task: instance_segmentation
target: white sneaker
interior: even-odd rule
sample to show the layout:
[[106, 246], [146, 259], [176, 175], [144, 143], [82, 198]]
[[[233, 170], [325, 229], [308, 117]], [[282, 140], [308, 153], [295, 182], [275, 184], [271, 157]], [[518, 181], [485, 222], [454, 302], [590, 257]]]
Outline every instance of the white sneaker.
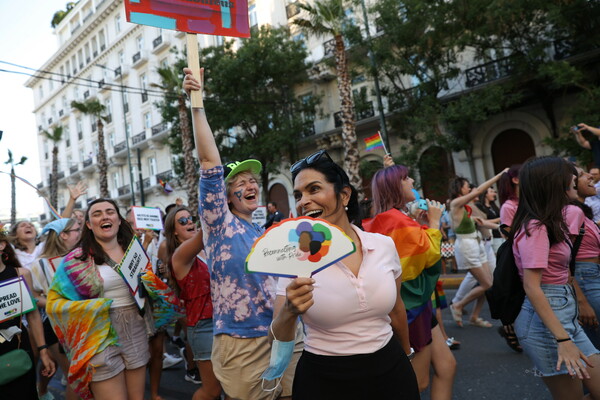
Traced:
[[162, 369], [167, 369], [172, 367], [181, 362], [183, 359], [179, 357], [165, 353], [164, 352], [163, 364]]

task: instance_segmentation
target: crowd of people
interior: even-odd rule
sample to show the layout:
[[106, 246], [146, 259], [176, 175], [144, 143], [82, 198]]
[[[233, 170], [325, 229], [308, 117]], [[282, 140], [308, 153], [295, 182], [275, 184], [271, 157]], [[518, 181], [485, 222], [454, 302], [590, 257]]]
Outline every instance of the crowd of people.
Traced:
[[[76, 200], [85, 190], [83, 183], [71, 188], [71, 198], [62, 218], [47, 224], [39, 234], [33, 224], [23, 220], [0, 234], [0, 281], [23, 277], [38, 307], [0, 323], [0, 357], [10, 356], [15, 349], [26, 350], [32, 365], [21, 375], [0, 385], [2, 397], [25, 399], [49, 398], [48, 383], [58, 366], [67, 378], [66, 399], [143, 399], [147, 368], [152, 399], [159, 399], [161, 369], [182, 360], [165, 352], [166, 337], [178, 345], [186, 364], [186, 380], [202, 384], [193, 395], [193, 400], [216, 399], [416, 399], [429, 386], [431, 400], [451, 400], [457, 364], [451, 351], [461, 344], [446, 335], [440, 309], [447, 306], [440, 281], [443, 243], [450, 243], [457, 270], [467, 273], [448, 308], [456, 325], [463, 327], [465, 308], [473, 302], [469, 325], [485, 329], [493, 326], [481, 316], [485, 290], [492, 286], [498, 245], [510, 239], [526, 296], [516, 323], [498, 328], [512, 350], [525, 353], [555, 399], [582, 398], [585, 386], [591, 398], [600, 399], [600, 361], [600, 229], [599, 170], [588, 172], [558, 157], [538, 157], [506, 169], [476, 188], [460, 176], [449, 183], [449, 202], [417, 202], [408, 167], [396, 165], [389, 155], [372, 179], [371, 215], [365, 217], [347, 173], [323, 149], [290, 165], [297, 215], [321, 219], [340, 228], [355, 244], [356, 251], [310, 277], [282, 278], [245, 272], [245, 261], [258, 237], [283, 219], [275, 203], [269, 203], [270, 219], [261, 227], [251, 219], [259, 204], [261, 163], [254, 159], [223, 164], [204, 108], [191, 108], [200, 171], [198, 219], [181, 201], [166, 208], [162, 232], [134, 230], [130, 210], [123, 216], [113, 199], [95, 199], [86, 210], [72, 210]], [[134, 293], [120, 274], [120, 263], [136, 235], [150, 260], [140, 275], [138, 292]], [[185, 68], [184, 90], [202, 90], [201, 81]]]

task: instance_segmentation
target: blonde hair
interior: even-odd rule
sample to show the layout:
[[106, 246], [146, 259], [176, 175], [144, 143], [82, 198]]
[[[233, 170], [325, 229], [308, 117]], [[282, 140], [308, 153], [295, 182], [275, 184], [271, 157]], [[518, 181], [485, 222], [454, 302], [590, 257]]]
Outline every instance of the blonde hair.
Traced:
[[[67, 248], [63, 240], [60, 236], [60, 234], [53, 230], [49, 230], [46, 239], [44, 243], [44, 247], [40, 258], [51, 258], [64, 255], [72, 249]], [[61, 233], [69, 230], [78, 222], [75, 218], [70, 218], [65, 227]]]

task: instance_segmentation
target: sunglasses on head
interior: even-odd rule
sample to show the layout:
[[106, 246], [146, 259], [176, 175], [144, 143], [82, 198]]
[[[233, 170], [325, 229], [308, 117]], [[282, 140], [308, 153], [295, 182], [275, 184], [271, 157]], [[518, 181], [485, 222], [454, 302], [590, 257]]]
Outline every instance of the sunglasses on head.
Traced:
[[178, 219], [177, 220], [178, 223], [183, 226], [187, 225], [189, 222], [196, 223], [197, 221], [197, 217], [193, 216], [189, 216], [191, 217], [182, 217]]
[[326, 160], [334, 164], [334, 162], [326, 150], [320, 150], [305, 158], [298, 161], [293, 164], [290, 168], [290, 172], [293, 174], [300, 171], [303, 167], [307, 167], [318, 162], [325, 156]]

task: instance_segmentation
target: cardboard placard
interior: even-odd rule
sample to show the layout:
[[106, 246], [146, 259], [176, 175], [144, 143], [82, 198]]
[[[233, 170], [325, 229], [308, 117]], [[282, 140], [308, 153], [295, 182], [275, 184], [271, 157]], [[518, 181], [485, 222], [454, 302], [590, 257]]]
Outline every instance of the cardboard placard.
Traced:
[[152, 207], [147, 207], [133, 206], [131, 209], [133, 214], [134, 220], [134, 229], [148, 229], [155, 230], [159, 231], [163, 229], [163, 224], [160, 209]]
[[26, 282], [22, 276], [20, 276], [0, 283], [0, 322], [2, 322], [17, 316], [33, 311], [36, 307], [35, 302], [29, 290]]
[[126, 21], [138, 24], [153, 26], [159, 28], [194, 33], [238, 37], [250, 37], [250, 31], [248, 9], [248, 0], [125, 0]]
[[54, 272], [56, 272], [56, 271], [62, 262], [64, 258], [64, 256], [56, 256], [58, 257], [49, 258], [48, 261], [50, 265]]
[[258, 208], [253, 212], [252, 217], [252, 221], [258, 225], [262, 227], [266, 222], [267, 218], [267, 207], [265, 206], [258, 206]]
[[119, 265], [119, 271], [129, 288], [141, 310], [143, 307], [145, 302], [144, 298], [140, 297], [139, 288], [140, 281], [138, 276], [147, 268], [150, 261], [137, 237], [134, 237]]
[[309, 277], [356, 251], [356, 244], [345, 234], [342, 229], [324, 220], [304, 217], [283, 220], [280, 224], [270, 228], [259, 238], [255, 242], [246, 260], [245, 266], [246, 272], [253, 272], [286, 277]]

